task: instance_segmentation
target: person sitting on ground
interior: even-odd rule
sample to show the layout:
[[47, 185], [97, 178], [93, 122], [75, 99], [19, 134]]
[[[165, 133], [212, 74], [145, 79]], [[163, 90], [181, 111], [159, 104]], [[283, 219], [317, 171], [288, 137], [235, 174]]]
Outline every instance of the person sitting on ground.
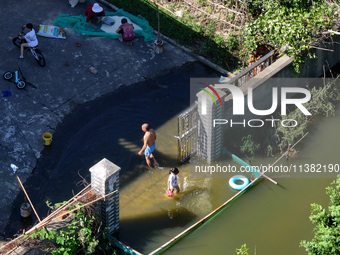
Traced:
[[21, 46], [21, 53], [20, 57], [17, 58], [19, 59], [23, 59], [24, 48], [29, 47], [34, 47], [38, 46], [38, 42], [35, 31], [33, 28], [33, 26], [31, 23], [27, 23], [24, 27], [27, 29], [28, 33], [27, 33], [22, 37], [18, 37], [21, 39], [25, 39], [27, 43], [22, 43]]
[[122, 25], [120, 25], [118, 29], [115, 32], [120, 34], [120, 36], [119, 40], [122, 42], [123, 40], [128, 41], [132, 41], [135, 37], [134, 28], [133, 24], [130, 24], [128, 23], [126, 18], [123, 18], [121, 21]]
[[85, 13], [87, 15], [87, 19], [86, 20], [90, 25], [96, 29], [97, 29], [97, 26], [96, 26], [90, 21], [94, 18], [98, 18], [97, 23], [101, 22], [105, 15], [105, 11], [103, 9], [98, 3], [94, 3], [94, 4], [86, 8]]

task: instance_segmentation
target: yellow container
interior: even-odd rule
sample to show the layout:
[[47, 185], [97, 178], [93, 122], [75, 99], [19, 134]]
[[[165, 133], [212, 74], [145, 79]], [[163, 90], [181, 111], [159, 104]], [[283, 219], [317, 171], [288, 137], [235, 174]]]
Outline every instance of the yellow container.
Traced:
[[47, 132], [43, 134], [44, 144], [45, 145], [50, 145], [52, 141], [52, 134], [48, 132]]

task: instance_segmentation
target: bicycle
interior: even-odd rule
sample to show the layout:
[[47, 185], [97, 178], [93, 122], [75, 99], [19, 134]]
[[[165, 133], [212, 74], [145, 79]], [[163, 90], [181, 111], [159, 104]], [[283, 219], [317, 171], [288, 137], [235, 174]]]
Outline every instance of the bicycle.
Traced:
[[[42, 53], [38, 48], [38, 46], [34, 46], [36, 47], [28, 47], [24, 49], [28, 51], [34, 56], [35, 59], [38, 63], [42, 67], [46, 65], [46, 62], [44, 57], [42, 54]], [[24, 39], [19, 38], [24, 36], [24, 31], [25, 27], [23, 27], [21, 32], [18, 36], [18, 37], [13, 38], [12, 43], [13, 41], [13, 44], [19, 48], [20, 48], [22, 43], [26, 43], [26, 40]]]
[[8, 81], [11, 81], [14, 75], [14, 83], [15, 83], [17, 88], [20, 89], [21, 89], [25, 88], [26, 84], [26, 79], [23, 75], [21, 70], [19, 66], [18, 70], [14, 71], [15, 72], [8, 71], [3, 74], [3, 78]]

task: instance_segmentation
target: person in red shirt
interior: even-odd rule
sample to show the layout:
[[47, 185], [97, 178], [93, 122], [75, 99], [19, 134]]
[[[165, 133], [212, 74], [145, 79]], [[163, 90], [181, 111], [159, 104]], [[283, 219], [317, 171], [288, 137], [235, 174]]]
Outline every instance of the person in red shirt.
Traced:
[[93, 23], [92, 25], [91, 19], [95, 18], [93, 17], [98, 17], [97, 23], [101, 22], [101, 21], [105, 15], [105, 11], [103, 9], [98, 3], [94, 3], [93, 5], [86, 8], [85, 13], [87, 16], [87, 17], [86, 21], [92, 26], [96, 29], [97, 29], [97, 25], [96, 27]]
[[123, 18], [121, 21], [122, 25], [120, 25], [118, 29], [117, 28], [116, 33], [120, 34], [120, 37], [119, 39], [122, 43], [123, 40], [128, 41], [132, 41], [135, 37], [134, 28], [133, 24], [130, 24], [128, 23], [126, 18]]

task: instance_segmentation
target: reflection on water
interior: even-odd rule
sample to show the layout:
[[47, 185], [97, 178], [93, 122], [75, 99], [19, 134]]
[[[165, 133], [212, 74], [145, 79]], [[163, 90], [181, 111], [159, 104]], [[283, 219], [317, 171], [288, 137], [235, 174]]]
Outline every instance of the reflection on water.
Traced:
[[[233, 174], [226, 174], [226, 178], [190, 178], [190, 164], [184, 164], [178, 167], [180, 171], [178, 177], [178, 181], [181, 188], [181, 195], [170, 198], [166, 196], [167, 181], [170, 168], [177, 165], [177, 141], [174, 137], [177, 130], [177, 117], [174, 117], [163, 125], [156, 129], [158, 139], [157, 144], [157, 149], [155, 156], [160, 153], [174, 159], [163, 163], [164, 170], [155, 169], [146, 171], [132, 182], [122, 188], [120, 192], [120, 228], [120, 237], [122, 241], [126, 242], [139, 251], [146, 253], [151, 251], [167, 241], [218, 207], [237, 192], [231, 189], [228, 184], [229, 179]], [[220, 165], [235, 165], [235, 162], [229, 159], [225, 159]]]
[[[179, 165], [179, 182], [182, 192], [177, 196], [169, 199], [166, 195], [168, 172], [171, 167], [177, 166], [177, 141], [174, 137], [177, 133], [177, 115], [188, 106], [188, 77], [207, 75], [201, 65], [193, 64], [181, 69], [170, 76], [136, 85], [131, 89], [123, 89], [114, 95], [102, 98], [96, 102], [85, 105], [77, 112], [63, 121], [63, 125], [57, 129], [51, 149], [43, 153], [37, 168], [25, 185], [31, 195], [40, 215], [46, 215], [45, 201], [49, 200], [54, 203], [69, 199], [72, 195], [72, 189], [76, 192], [82, 188], [76, 186], [80, 179], [78, 172], [89, 182], [89, 168], [104, 157], [121, 167], [120, 214], [120, 239], [143, 253], [149, 252], [163, 244], [222, 204], [236, 193], [228, 184], [229, 177], [200, 179], [190, 178], [190, 164]], [[313, 227], [309, 221], [310, 204], [314, 202], [325, 205], [327, 198], [324, 188], [330, 183], [331, 179], [305, 179], [293, 178], [285, 174], [272, 174], [279, 183], [278, 187], [265, 179], [253, 187], [207, 224], [188, 236], [166, 252], [166, 254], [235, 254], [235, 249], [246, 242], [253, 252], [255, 247], [258, 254], [306, 254], [298, 245], [301, 239], [311, 239]], [[309, 136], [297, 147], [298, 153], [286, 163], [327, 163], [338, 158], [337, 152], [340, 136], [337, 136], [340, 119], [338, 114], [335, 118], [325, 119], [315, 126]], [[136, 155], [142, 145], [143, 132], [139, 128], [143, 122], [149, 122], [157, 133], [157, 147], [154, 154], [162, 169], [148, 170], [145, 166], [145, 159]], [[16, 232], [15, 216], [18, 209], [14, 207], [11, 224], [7, 232]], [[274, 162], [272, 158], [257, 158], [255, 164], [265, 164]], [[227, 165], [236, 163], [226, 158], [221, 164]], [[21, 202], [18, 198], [15, 204], [18, 206]]]
[[[177, 141], [175, 137], [177, 131], [176, 116], [189, 106], [190, 96], [190, 77], [220, 77], [217, 73], [212, 71], [197, 63], [191, 63], [171, 72], [167, 75], [127, 87], [121, 87], [115, 92], [92, 102], [83, 105], [66, 117], [53, 135], [54, 139], [49, 149], [44, 151], [33, 174], [27, 181], [25, 185], [40, 216], [44, 217], [48, 211], [44, 201], [49, 200], [52, 204], [69, 199], [83, 187], [78, 185], [82, 175], [88, 183], [90, 179], [89, 168], [104, 158], [106, 158], [121, 167], [120, 178], [121, 191], [120, 196], [121, 210], [121, 239], [144, 249], [146, 243], [165, 228], [171, 230], [168, 235], [172, 235], [174, 227], [180, 230], [190, 222], [203, 215], [212, 208], [209, 193], [209, 181], [195, 185], [187, 178], [189, 171], [181, 168], [180, 179], [180, 186], [189, 188], [183, 189], [182, 197], [176, 197], [171, 200], [165, 196], [165, 192], [169, 168], [177, 165]], [[137, 152], [143, 145], [142, 138], [144, 134], [141, 129], [141, 125], [147, 121], [157, 132], [157, 146], [155, 155], [163, 170], [148, 170], [145, 166], [145, 160], [143, 156], [138, 156]], [[11, 218], [11, 224], [7, 226], [6, 233], [10, 236], [18, 231], [20, 223], [17, 216], [22, 197], [20, 194], [15, 202]]]
[[[310, 174], [306, 179], [287, 173], [271, 173], [271, 177], [278, 181], [278, 187], [266, 180], [261, 181], [210, 222], [185, 238], [166, 252], [166, 254], [235, 254], [235, 249], [246, 243], [254, 253], [255, 247], [258, 254], [305, 254], [305, 250], [299, 247], [300, 240], [311, 240], [313, 225], [309, 222], [310, 204], [315, 202], [326, 206], [328, 199], [325, 193], [325, 189], [335, 176]], [[190, 169], [189, 164], [180, 165], [179, 183], [183, 191], [180, 198], [168, 198], [165, 193], [168, 169], [174, 165], [167, 164], [164, 171], [154, 170], [147, 172], [121, 190], [121, 238], [128, 241], [134, 248], [143, 252], [149, 252], [166, 242], [209, 213], [230, 198], [235, 192], [228, 186], [228, 178], [216, 178], [196, 179], [190, 178]], [[314, 126], [310, 133], [297, 147], [295, 157], [279, 163], [285, 165], [294, 164], [317, 163], [321, 164], [338, 163], [338, 145], [340, 141], [340, 137], [336, 135], [340, 124], [340, 115], [323, 119]], [[177, 149], [177, 141], [168, 139], [177, 128], [177, 119], [173, 118], [155, 131], [159, 134], [158, 151], [166, 155], [176, 155]], [[253, 164], [256, 165], [273, 163], [274, 158], [257, 158]], [[235, 164], [231, 160], [220, 164]], [[337, 113], [340, 113], [340, 103], [337, 107]], [[139, 230], [131, 232], [131, 228]]]
[[[292, 174], [274, 173], [270, 175], [280, 184], [276, 186], [268, 181], [264, 180], [248, 191], [239, 199], [211, 221], [185, 238], [168, 250], [165, 254], [235, 254], [235, 249], [246, 243], [250, 249], [249, 254], [263, 254], [267, 255], [276, 254], [306, 254], [305, 250], [299, 247], [300, 240], [311, 240], [313, 225], [309, 222], [310, 204], [317, 203], [327, 207], [329, 198], [325, 193], [325, 187], [331, 183], [336, 174], [319, 176], [311, 174], [308, 178], [297, 178]], [[340, 122], [340, 104], [337, 104], [337, 116], [323, 119], [314, 126], [309, 135], [296, 147], [297, 152], [294, 158], [279, 163], [286, 164], [304, 164], [317, 163], [321, 164], [338, 163], [338, 146], [340, 142], [339, 130]], [[275, 159], [257, 158], [254, 164], [271, 164]], [[221, 186], [215, 189], [222, 190]]]
[[[173, 198], [167, 197], [166, 192], [169, 169], [177, 165], [177, 141], [174, 137], [177, 130], [177, 117], [174, 117], [165, 124], [156, 129], [157, 135], [157, 149], [155, 156], [156, 158], [159, 152], [173, 159], [163, 163], [162, 170], [158, 169], [148, 170], [128, 184], [123, 187], [120, 192], [120, 238], [138, 250], [144, 252], [155, 248], [209, 213], [218, 206], [235, 192], [229, 188], [226, 179], [215, 179], [211, 178], [201, 179], [196, 179], [190, 178], [190, 169], [189, 164], [184, 164], [179, 167], [178, 182], [181, 188], [180, 194], [175, 194]], [[235, 164], [231, 160], [227, 164]]]

